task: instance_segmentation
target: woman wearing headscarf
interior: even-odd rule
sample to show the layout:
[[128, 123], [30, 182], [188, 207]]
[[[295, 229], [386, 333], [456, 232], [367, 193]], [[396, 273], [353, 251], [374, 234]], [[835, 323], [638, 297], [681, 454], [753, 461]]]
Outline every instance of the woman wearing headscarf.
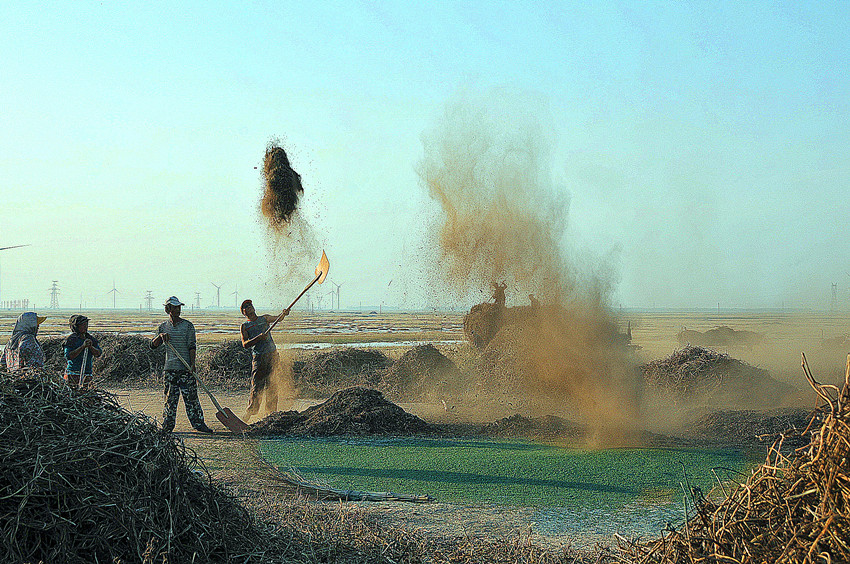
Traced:
[[[63, 342], [64, 355], [67, 361], [65, 376], [66, 381], [73, 386], [86, 388], [91, 385], [92, 377], [92, 365], [94, 357], [99, 357], [102, 353], [96, 338], [88, 333], [89, 320], [86, 316], [74, 314], [70, 317], [69, 322], [71, 333]], [[83, 364], [85, 358], [85, 366]]]
[[36, 338], [39, 325], [47, 318], [38, 316], [33, 312], [25, 312], [19, 316], [14, 327], [12, 336], [6, 346], [0, 359], [0, 368], [6, 369], [11, 372], [30, 367], [43, 367], [45, 359], [43, 350]]

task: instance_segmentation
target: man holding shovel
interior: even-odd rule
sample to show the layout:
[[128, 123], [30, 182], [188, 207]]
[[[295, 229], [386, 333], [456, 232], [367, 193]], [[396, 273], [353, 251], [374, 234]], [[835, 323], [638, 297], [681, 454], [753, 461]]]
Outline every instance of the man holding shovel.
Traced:
[[246, 421], [258, 413], [263, 396], [265, 396], [266, 410], [271, 413], [277, 410], [278, 398], [278, 388], [273, 374], [279, 364], [279, 356], [269, 328], [272, 323], [287, 316], [290, 309], [284, 309], [279, 316], [269, 315], [257, 315], [251, 299], [245, 299], [241, 305], [241, 311], [247, 320], [240, 327], [242, 347], [252, 350], [251, 384], [250, 399], [245, 415]]
[[[180, 316], [183, 303], [174, 295], [164, 302], [165, 311], [170, 317], [158, 327], [158, 334], [149, 344], [153, 350], [165, 343], [171, 344], [166, 351], [166, 358], [164, 367], [165, 395], [162, 429], [167, 432], [171, 432], [175, 425], [178, 402], [182, 392], [186, 413], [193, 428], [202, 433], [214, 433], [205, 423], [203, 413], [198, 397], [196, 380], [193, 374], [195, 366], [196, 352], [196, 335], [194, 325]], [[191, 371], [181, 362], [180, 357], [189, 361]]]

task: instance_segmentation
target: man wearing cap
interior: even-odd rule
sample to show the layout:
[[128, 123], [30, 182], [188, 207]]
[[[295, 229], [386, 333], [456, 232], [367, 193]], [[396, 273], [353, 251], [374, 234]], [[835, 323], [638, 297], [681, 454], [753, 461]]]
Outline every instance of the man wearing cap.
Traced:
[[[257, 315], [251, 299], [245, 299], [241, 305], [241, 311], [248, 320], [241, 325], [241, 339], [243, 347], [252, 351], [251, 383], [250, 399], [245, 415], [246, 421], [259, 412], [261, 400], [264, 395], [267, 412], [277, 411], [278, 397], [277, 383], [274, 381], [273, 374], [279, 363], [279, 355], [269, 329], [278, 316], [270, 315]], [[281, 318], [287, 316], [290, 310], [286, 309], [279, 314]]]
[[[165, 394], [162, 429], [167, 432], [171, 432], [175, 425], [178, 403], [182, 392], [186, 413], [193, 428], [204, 433], [214, 433], [205, 423], [197, 392], [197, 383], [193, 373], [195, 368], [196, 350], [196, 333], [192, 323], [180, 317], [182, 303], [177, 297], [173, 296], [164, 302], [165, 312], [169, 314], [169, 319], [158, 326], [158, 334], [150, 343], [151, 349], [156, 349], [164, 343], [168, 343], [164, 368]], [[184, 365], [180, 357], [190, 365], [191, 371]]]
[[[96, 338], [88, 333], [89, 320], [86, 316], [74, 314], [70, 317], [69, 322], [71, 333], [65, 340], [63, 344], [64, 355], [67, 361], [65, 373], [65, 379], [71, 386], [87, 388], [91, 386], [92, 378], [92, 365], [94, 357], [100, 357], [102, 353]], [[82, 365], [85, 356], [85, 366]]]
[[0, 357], [0, 369], [6, 369], [11, 372], [26, 368], [35, 368], [44, 367], [45, 358], [43, 350], [36, 337], [39, 326], [47, 317], [38, 316], [33, 312], [25, 312], [19, 316], [14, 327], [12, 335]]

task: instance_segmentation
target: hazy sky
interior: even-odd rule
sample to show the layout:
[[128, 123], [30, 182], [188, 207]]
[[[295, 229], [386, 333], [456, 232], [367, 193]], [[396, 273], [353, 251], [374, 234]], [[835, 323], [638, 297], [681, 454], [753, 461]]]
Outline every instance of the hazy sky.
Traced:
[[831, 284], [836, 282], [842, 307], [850, 307], [850, 164], [850, 43], [846, 31], [850, 7], [847, 2], [435, 2], [200, 2], [140, 3], [76, 2], [4, 2], [0, 8], [0, 189], [3, 198], [0, 245], [32, 244], [25, 248], [0, 252], [0, 300], [28, 297], [40, 309], [48, 303], [51, 281], [58, 280], [62, 307], [108, 306], [114, 279], [120, 307], [138, 307], [149, 289], [159, 303], [173, 293], [189, 304], [200, 291], [202, 307], [214, 303], [217, 282], [223, 306], [249, 296], [264, 304], [286, 304], [308, 280], [319, 257], [303, 265], [304, 274], [278, 290], [257, 208], [262, 186], [259, 170], [268, 139], [280, 138], [305, 186], [304, 214], [331, 260], [331, 280], [341, 285], [342, 308], [382, 303], [407, 307], [431, 306], [426, 279], [413, 273], [428, 215], [435, 212], [416, 170], [423, 155], [422, 137], [461, 89], [479, 95], [505, 88], [531, 100], [554, 141], [548, 173], [569, 199], [568, 247], [603, 264], [615, 281], [612, 305], [631, 307], [829, 307]]

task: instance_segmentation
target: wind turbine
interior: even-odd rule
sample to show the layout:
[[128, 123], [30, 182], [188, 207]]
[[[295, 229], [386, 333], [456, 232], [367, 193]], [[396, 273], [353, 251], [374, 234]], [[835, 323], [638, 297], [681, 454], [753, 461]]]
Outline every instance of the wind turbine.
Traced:
[[24, 244], [22, 245], [16, 245], [12, 246], [0, 247], [0, 251], [18, 248], [29, 246], [31, 245], [27, 244]]
[[217, 290], [217, 308], [220, 308], [220, 290], [222, 285], [218, 285], [216, 284], [211, 282], [211, 283]]
[[331, 281], [330, 281], [336, 288], [337, 306], [337, 308], [338, 312], [341, 308], [340, 303], [340, 288], [342, 284], [336, 284], [335, 282]]
[[235, 296], [235, 307], [237, 307], [239, 306], [238, 297], [238, 285], [235, 286], [235, 291], [232, 293], [230, 294]]
[[113, 286], [112, 290], [108, 291], [107, 294], [113, 293], [113, 309], [117, 308], [116, 307], [116, 297], [117, 293], [121, 293], [116, 289], [115, 284], [115, 280], [113, 280]]

